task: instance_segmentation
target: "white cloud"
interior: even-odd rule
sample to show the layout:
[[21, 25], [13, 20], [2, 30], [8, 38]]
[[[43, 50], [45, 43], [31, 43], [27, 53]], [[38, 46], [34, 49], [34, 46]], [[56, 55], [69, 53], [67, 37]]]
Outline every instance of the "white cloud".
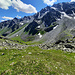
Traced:
[[14, 18], [10, 17], [7, 17], [5, 16], [1, 18], [4, 18], [2, 19], [9, 20], [7, 19], [11, 20]]
[[[15, 19], [12, 17], [8, 17], [4, 16], [1, 18], [5, 20], [1, 20], [2, 22], [5, 21]], [[22, 17], [17, 15], [16, 18], [20, 18]]]
[[7, 20], [1, 20], [1, 22], [5, 21]]
[[37, 13], [36, 8], [34, 7], [30, 4], [28, 5], [19, 0], [12, 0], [12, 6], [13, 6], [15, 10], [16, 8], [18, 12], [21, 11], [27, 13]]
[[0, 8], [8, 10], [6, 9], [9, 9], [9, 5], [10, 7], [12, 3], [11, 4], [11, 0], [0, 0]]
[[20, 18], [22, 17], [17, 15], [17, 16], [15, 17]]
[[8, 10], [6, 9], [9, 9], [9, 6], [15, 7], [13, 8], [15, 9], [19, 12], [20, 11], [27, 13], [37, 13], [37, 11], [35, 7], [30, 4], [26, 4], [24, 3], [20, 0], [0, 0], [0, 8]]
[[75, 0], [71, 0], [71, 2], [75, 2]]
[[52, 6], [56, 1], [57, 3], [57, 0], [43, 0], [45, 4], [50, 5]]

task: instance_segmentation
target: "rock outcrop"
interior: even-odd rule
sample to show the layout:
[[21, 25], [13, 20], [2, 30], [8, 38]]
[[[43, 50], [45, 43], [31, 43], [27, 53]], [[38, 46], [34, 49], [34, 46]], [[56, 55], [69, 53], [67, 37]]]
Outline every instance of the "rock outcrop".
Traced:
[[[75, 53], [75, 39], [71, 38], [73, 39], [69, 40], [68, 39], [64, 41], [59, 40], [54, 43], [55, 44], [49, 44], [51, 43], [47, 44], [49, 43], [44, 44], [40, 44], [39, 47], [43, 49], [46, 49], [51, 50], [49, 49], [61, 50], [69, 52], [71, 52]], [[67, 42], [67, 40], [68, 40], [68, 41]]]

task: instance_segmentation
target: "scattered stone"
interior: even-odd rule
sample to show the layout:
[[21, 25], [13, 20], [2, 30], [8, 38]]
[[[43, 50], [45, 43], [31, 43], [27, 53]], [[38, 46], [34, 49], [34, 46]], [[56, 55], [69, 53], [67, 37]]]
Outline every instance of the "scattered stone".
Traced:
[[[61, 50], [69, 52], [71, 52], [75, 53], [75, 39], [72, 38], [70, 41], [69, 39], [62, 41], [63, 40], [59, 40], [54, 43], [47, 43], [36, 45], [22, 45], [14, 42], [10, 40], [10, 41], [6, 39], [5, 41], [0, 41], [0, 49], [1, 51], [4, 47], [6, 51], [8, 48], [9, 50], [14, 49], [22, 50], [25, 49], [30, 46], [34, 47], [37, 46], [42, 49], [44, 49], [51, 50], [49, 49]], [[28, 54], [32, 54], [30, 51]], [[38, 55], [40, 54], [38, 53], [37, 53]], [[2, 55], [4, 55], [3, 53]], [[26, 51], [25, 50], [25, 52], [26, 52]]]
[[4, 49], [7, 50], [7, 48]]
[[37, 53], [38, 55], [40, 54], [38, 53]]
[[22, 58], [24, 57], [23, 55]]
[[30, 51], [28, 54], [32, 54]]
[[58, 68], [56, 67], [55, 67], [56, 69]]
[[0, 39], [4, 38], [0, 36]]
[[65, 43], [64, 41], [60, 40], [59, 40], [54, 44]]
[[4, 55], [4, 53], [1, 54]]
[[67, 38], [66, 43], [70, 43], [70, 42]]
[[0, 51], [1, 50], [4, 48], [0, 47]]
[[75, 51], [72, 52], [75, 53]]
[[68, 48], [73, 49], [75, 47], [69, 44], [66, 44], [65, 47]]
[[9, 65], [14, 65], [14, 62], [13, 62]]

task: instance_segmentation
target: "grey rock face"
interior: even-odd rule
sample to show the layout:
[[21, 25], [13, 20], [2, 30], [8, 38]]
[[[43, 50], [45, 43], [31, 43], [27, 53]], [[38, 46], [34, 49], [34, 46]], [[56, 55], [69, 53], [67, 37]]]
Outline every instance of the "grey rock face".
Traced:
[[67, 40], [61, 41], [62, 40], [57, 41], [53, 44], [48, 43], [40, 45], [39, 46], [40, 48], [45, 49], [52, 49], [65, 51], [70, 52], [75, 52], [75, 43], [73, 43], [75, 42], [74, 40], [73, 39], [70, 41], [74, 41], [74, 42], [67, 42], [65, 41]]

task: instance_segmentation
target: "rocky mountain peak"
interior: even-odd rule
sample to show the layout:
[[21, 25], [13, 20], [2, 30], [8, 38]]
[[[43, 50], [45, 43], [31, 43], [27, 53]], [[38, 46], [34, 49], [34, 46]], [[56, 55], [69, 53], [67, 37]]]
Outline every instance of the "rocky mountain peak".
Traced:
[[[46, 36], [49, 36], [49, 38], [47, 38], [48, 39], [47, 41], [51, 38], [52, 41], [58, 36], [59, 39], [60, 37], [60, 36], [61, 35], [64, 35], [66, 37], [70, 36], [68, 37], [70, 37], [75, 35], [74, 32], [75, 28], [73, 28], [75, 25], [74, 26], [75, 14], [75, 2], [64, 2], [62, 3], [54, 4], [52, 7], [48, 6], [44, 8], [40, 11], [32, 16], [24, 16], [23, 18], [19, 19], [16, 18], [16, 17], [12, 20], [5, 21], [0, 23], [0, 27], [2, 30], [5, 26], [6, 27], [6, 31], [2, 33], [1, 34], [1, 35], [5, 33], [6, 32], [11, 32], [8, 34], [10, 34], [16, 30], [17, 29], [18, 29], [23, 26], [27, 23], [28, 24], [25, 28], [24, 26], [23, 29], [25, 31], [21, 31], [23, 32], [23, 37], [21, 34], [21, 38], [25, 39], [27, 37], [31, 35], [35, 36], [37, 39], [38, 34], [37, 36], [38, 33], [43, 35], [46, 34], [47, 31], [48, 32], [50, 33], [47, 33], [49, 35], [44, 36], [45, 40], [46, 38]], [[70, 21], [71, 20], [70, 24], [68, 21]], [[25, 36], [25, 32], [27, 33]], [[39, 26], [40, 28], [37, 27]], [[68, 34], [66, 33], [69, 32]], [[71, 26], [72, 24], [72, 28]], [[60, 34], [60, 35], [57, 35], [59, 34]], [[63, 37], [61, 36], [61, 38]]]

